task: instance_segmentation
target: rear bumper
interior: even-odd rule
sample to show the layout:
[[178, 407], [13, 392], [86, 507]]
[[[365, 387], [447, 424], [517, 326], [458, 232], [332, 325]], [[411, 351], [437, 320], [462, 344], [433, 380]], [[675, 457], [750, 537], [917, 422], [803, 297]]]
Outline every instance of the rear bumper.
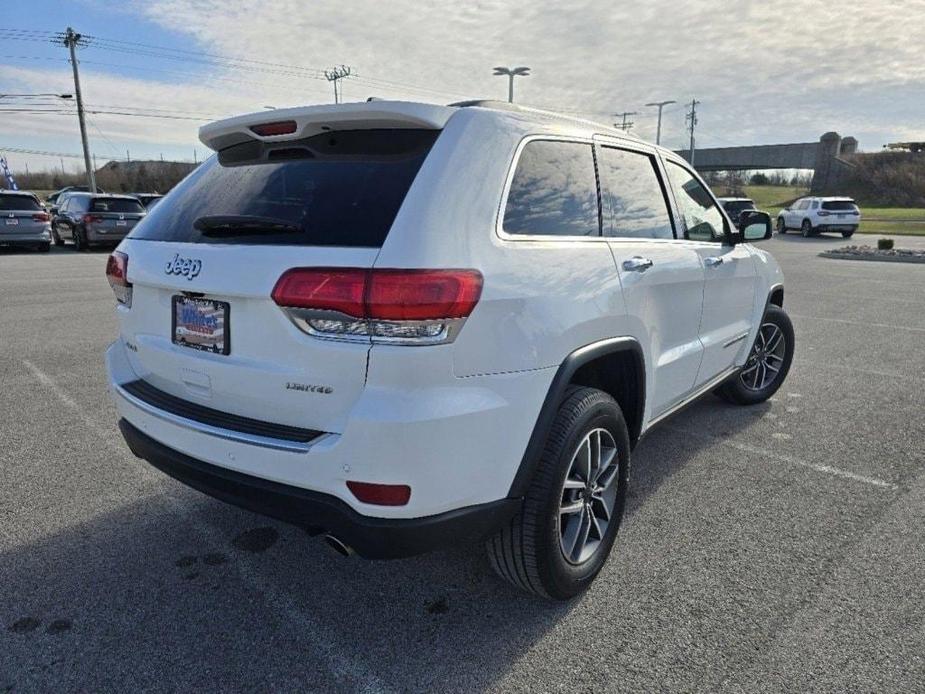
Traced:
[[364, 516], [333, 496], [252, 476], [201, 461], [169, 448], [146, 435], [123, 418], [119, 427], [131, 451], [168, 475], [193, 488], [228, 503], [284, 521], [329, 532], [351, 547], [361, 556], [372, 559], [398, 558], [422, 553], [463, 541], [484, 538], [516, 514], [522, 502], [518, 499], [505, 499], [419, 518], [396, 519]]
[[856, 231], [859, 225], [856, 223], [849, 224], [845, 223], [841, 224], [831, 223], [816, 225], [815, 229], [822, 232], [836, 232], [849, 231], [853, 232]]
[[98, 243], [103, 243], [108, 242], [117, 243], [126, 237], [130, 229], [124, 230], [102, 232], [91, 228], [86, 231], [86, 237], [89, 242]]
[[49, 243], [51, 240], [49, 229], [45, 229], [11, 232], [4, 232], [0, 233], [0, 246], [23, 246]]

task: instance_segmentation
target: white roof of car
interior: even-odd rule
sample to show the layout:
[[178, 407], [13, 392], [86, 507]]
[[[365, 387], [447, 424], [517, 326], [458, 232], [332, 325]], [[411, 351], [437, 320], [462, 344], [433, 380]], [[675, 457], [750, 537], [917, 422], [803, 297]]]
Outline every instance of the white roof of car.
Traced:
[[[310, 137], [329, 130], [344, 129], [345, 124], [354, 129], [395, 128], [442, 129], [452, 116], [464, 110], [475, 109], [489, 113], [500, 121], [539, 126], [548, 130], [552, 124], [557, 132], [565, 131], [572, 136], [592, 137], [595, 133], [639, 142], [638, 138], [608, 125], [552, 112], [496, 101], [468, 101], [446, 106], [413, 102], [372, 100], [365, 102], [306, 106], [250, 113], [210, 123], [199, 128], [199, 136], [202, 143], [216, 151], [251, 140], [273, 142]], [[296, 125], [294, 133], [262, 137], [250, 129], [255, 126], [294, 120]]]
[[717, 200], [723, 202], [748, 202], [753, 203], [754, 201], [752, 199], [744, 197], [718, 197]]

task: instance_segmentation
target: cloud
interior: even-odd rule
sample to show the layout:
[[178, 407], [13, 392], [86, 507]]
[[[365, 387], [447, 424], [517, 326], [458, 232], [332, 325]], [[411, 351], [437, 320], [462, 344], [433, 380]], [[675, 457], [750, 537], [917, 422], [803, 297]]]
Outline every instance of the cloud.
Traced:
[[[851, 6], [802, 0], [720, 2], [659, 0], [643, 3], [615, 3], [610, 0], [427, 2], [419, 0], [265, 0], [259, 4], [221, 0], [141, 0], [123, 6], [118, 22], [132, 21], [130, 13], [189, 39], [188, 48], [233, 57], [321, 69], [344, 63], [353, 67], [356, 76], [343, 84], [346, 99], [359, 100], [371, 95], [443, 102], [469, 97], [506, 98], [506, 79], [490, 75], [493, 65], [531, 65], [532, 75], [516, 81], [517, 101], [607, 120], [614, 111], [640, 111], [634, 118], [639, 136], [655, 138], [655, 110], [642, 106], [653, 99], [700, 100], [698, 144], [704, 146], [814, 140], [827, 129], [857, 136], [863, 148], [874, 149], [892, 138], [925, 137], [920, 115], [925, 105], [925, 46], [919, 41], [897, 37], [897, 23], [915, 27], [925, 19], [925, 2], [857, 2]], [[266, 104], [279, 106], [330, 101], [331, 87], [323, 78], [307, 73], [282, 75], [214, 66], [203, 78], [141, 73], [137, 79], [118, 78], [91, 67], [92, 51], [84, 51], [87, 101], [220, 115], [259, 109]], [[100, 115], [93, 117], [110, 140], [193, 146], [197, 123]], [[34, 88], [51, 80], [67, 82], [66, 70], [29, 71], [0, 68], [0, 77]], [[666, 108], [662, 143], [681, 147], [686, 140], [683, 104]], [[73, 123], [35, 123], [37, 131], [73, 132]], [[0, 129], [4, 141], [17, 128], [6, 118]], [[178, 62], [176, 71], [193, 69]]]

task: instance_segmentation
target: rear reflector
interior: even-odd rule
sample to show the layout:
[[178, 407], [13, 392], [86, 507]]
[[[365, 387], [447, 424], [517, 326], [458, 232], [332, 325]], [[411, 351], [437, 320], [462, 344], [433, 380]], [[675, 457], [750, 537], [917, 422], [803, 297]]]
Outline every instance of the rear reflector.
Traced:
[[107, 279], [119, 303], [131, 308], [132, 292], [132, 285], [127, 279], [127, 274], [128, 256], [124, 252], [118, 251], [114, 251], [108, 258], [106, 269], [106, 273]]
[[261, 136], [275, 136], [295, 133], [297, 128], [297, 123], [293, 120], [274, 122], [256, 125], [249, 127], [253, 132]]
[[381, 484], [353, 481], [346, 481], [347, 486], [357, 499], [364, 503], [385, 506], [402, 506], [407, 504], [410, 499], [411, 489], [409, 485], [399, 485]]

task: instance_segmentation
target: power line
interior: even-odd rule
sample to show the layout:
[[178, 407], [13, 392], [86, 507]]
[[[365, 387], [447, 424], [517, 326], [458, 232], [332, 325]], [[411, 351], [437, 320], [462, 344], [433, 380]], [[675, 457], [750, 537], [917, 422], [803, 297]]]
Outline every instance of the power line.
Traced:
[[611, 114], [618, 118], [622, 118], [622, 123], [614, 123], [614, 127], [621, 129], [625, 132], [627, 132], [632, 128], [634, 124], [632, 121], [628, 121], [628, 117], [633, 115], [637, 115], [637, 112], [624, 112], [618, 113]]

